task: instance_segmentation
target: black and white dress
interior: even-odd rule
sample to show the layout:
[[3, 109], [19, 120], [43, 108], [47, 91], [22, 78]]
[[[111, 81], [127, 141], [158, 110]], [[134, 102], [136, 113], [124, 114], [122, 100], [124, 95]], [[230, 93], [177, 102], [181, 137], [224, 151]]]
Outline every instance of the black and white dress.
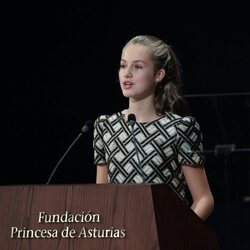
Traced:
[[136, 146], [137, 146], [142, 169], [140, 169], [133, 139], [132, 129], [124, 114], [121, 111], [112, 115], [101, 115], [96, 119], [94, 127], [94, 139], [93, 143], [94, 151], [94, 161], [95, 165], [104, 165], [108, 164], [109, 183], [142, 183], [143, 181], [147, 183], [167, 183], [178, 194], [181, 199], [187, 201], [187, 187], [181, 166], [185, 165], [196, 166], [204, 165], [204, 158], [202, 142], [202, 135], [200, 127], [195, 118], [190, 116], [183, 117], [169, 113], [151, 122], [140, 123], [136, 122], [134, 126], [134, 133]]

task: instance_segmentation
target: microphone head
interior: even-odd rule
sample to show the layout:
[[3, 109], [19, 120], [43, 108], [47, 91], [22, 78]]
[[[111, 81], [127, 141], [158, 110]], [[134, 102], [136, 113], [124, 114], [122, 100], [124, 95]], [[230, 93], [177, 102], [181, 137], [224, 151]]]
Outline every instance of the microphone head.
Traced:
[[129, 124], [133, 127], [135, 125], [136, 121], [136, 116], [132, 113], [131, 112], [128, 116], [128, 120]]
[[86, 132], [93, 127], [93, 121], [89, 120], [87, 120], [82, 128], [81, 132], [84, 133]]

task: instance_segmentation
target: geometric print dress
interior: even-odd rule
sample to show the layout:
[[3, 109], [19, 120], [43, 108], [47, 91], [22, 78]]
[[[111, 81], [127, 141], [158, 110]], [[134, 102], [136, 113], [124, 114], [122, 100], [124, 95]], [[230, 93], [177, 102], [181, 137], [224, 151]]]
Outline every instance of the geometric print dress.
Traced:
[[187, 185], [182, 170], [181, 166], [188, 165], [195, 167], [200, 166], [204, 164], [204, 158], [202, 140], [202, 135], [200, 127], [195, 118], [190, 116], [182, 117], [176, 114], [168, 113], [151, 122], [135, 123], [134, 128], [134, 135], [133, 137], [132, 129], [122, 112], [119, 112], [112, 115], [101, 115], [95, 120], [93, 145], [94, 151], [94, 165], [108, 165], [108, 177], [110, 183], [166, 183], [176, 192], [181, 199], [188, 203], [187, 190]]

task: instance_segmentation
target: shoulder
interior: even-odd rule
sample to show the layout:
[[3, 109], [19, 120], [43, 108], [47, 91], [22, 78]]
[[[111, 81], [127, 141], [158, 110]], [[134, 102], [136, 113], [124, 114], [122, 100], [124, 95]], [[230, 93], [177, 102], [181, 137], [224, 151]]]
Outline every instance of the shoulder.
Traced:
[[180, 119], [176, 127], [177, 127], [177, 136], [178, 138], [182, 138], [185, 140], [199, 141], [202, 140], [202, 134], [199, 123], [197, 121], [195, 117], [191, 116], [185, 116]]
[[177, 131], [183, 131], [183, 132], [195, 130], [199, 131], [200, 130], [200, 126], [195, 117], [191, 116], [182, 116], [172, 113], [168, 113], [165, 119], [167, 119], [176, 127]]
[[200, 130], [200, 126], [195, 117], [191, 116], [186, 116], [181, 118], [178, 125], [180, 129], [195, 129]]
[[121, 112], [118, 112], [110, 115], [106, 114], [99, 115], [96, 119], [94, 123], [94, 127], [101, 126], [106, 123], [111, 123], [117, 120], [117, 119], [121, 119], [123, 116]]

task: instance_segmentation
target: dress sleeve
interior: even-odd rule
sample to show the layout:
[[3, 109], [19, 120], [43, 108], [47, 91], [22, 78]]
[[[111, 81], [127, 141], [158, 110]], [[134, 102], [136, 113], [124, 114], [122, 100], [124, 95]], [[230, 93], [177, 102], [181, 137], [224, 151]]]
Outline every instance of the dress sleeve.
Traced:
[[182, 165], [190, 165], [197, 166], [204, 165], [204, 161], [205, 159], [203, 149], [203, 140], [202, 135], [199, 124], [197, 122], [194, 117], [188, 116], [182, 118], [177, 126], [177, 142], [178, 158], [178, 162]]
[[101, 165], [106, 164], [105, 154], [105, 150], [104, 133], [104, 121], [106, 120], [106, 116], [105, 115], [101, 115], [103, 116], [100, 116], [95, 120], [94, 127], [93, 147], [94, 149], [94, 164], [97, 165]]

